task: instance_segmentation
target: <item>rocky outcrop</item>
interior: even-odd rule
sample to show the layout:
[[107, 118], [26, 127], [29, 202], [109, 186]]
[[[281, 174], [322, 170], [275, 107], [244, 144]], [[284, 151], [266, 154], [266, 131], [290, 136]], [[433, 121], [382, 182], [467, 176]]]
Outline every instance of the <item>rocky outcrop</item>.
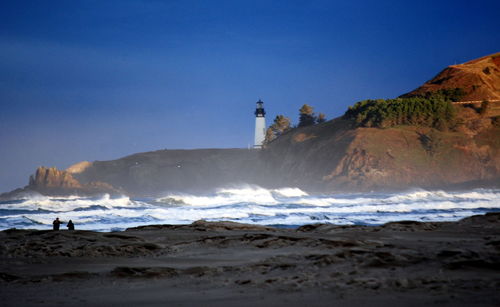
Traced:
[[36, 171], [35, 175], [30, 175], [29, 186], [34, 189], [43, 188], [82, 188], [82, 185], [75, 179], [72, 176], [69, 172], [65, 171], [58, 170], [53, 167], [49, 168], [43, 167], [39, 167]]
[[0, 195], [0, 199], [12, 199], [28, 197], [34, 192], [46, 195], [64, 196], [69, 195], [90, 196], [106, 194], [115, 195], [122, 195], [127, 193], [123, 190], [117, 189], [109, 183], [103, 182], [97, 180], [88, 182], [84, 184], [80, 183], [70, 172], [63, 170], [59, 170], [54, 167], [49, 168], [45, 167], [40, 167], [36, 170], [35, 174], [30, 176], [29, 184], [23, 188], [17, 189], [13, 191], [6, 193]]

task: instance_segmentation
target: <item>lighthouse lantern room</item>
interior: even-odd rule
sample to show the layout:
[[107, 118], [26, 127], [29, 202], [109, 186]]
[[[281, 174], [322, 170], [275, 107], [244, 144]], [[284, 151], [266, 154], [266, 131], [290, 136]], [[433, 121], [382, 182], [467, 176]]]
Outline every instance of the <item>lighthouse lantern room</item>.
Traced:
[[265, 119], [265, 111], [263, 106], [263, 102], [259, 99], [259, 100], [256, 104], [255, 117], [256, 115], [255, 128], [255, 137], [254, 148], [262, 148], [263, 143], [265, 139], [265, 132], [266, 128]]

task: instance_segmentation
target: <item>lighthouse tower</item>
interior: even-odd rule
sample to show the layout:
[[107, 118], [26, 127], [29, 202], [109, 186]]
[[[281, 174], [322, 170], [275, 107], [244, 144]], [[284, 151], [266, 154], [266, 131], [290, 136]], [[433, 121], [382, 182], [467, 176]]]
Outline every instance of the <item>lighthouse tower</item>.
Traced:
[[263, 143], [265, 139], [265, 132], [266, 128], [265, 117], [265, 112], [263, 107], [263, 103], [259, 98], [259, 100], [256, 104], [256, 109], [255, 114], [256, 118], [255, 125], [255, 137], [254, 148], [262, 148]]

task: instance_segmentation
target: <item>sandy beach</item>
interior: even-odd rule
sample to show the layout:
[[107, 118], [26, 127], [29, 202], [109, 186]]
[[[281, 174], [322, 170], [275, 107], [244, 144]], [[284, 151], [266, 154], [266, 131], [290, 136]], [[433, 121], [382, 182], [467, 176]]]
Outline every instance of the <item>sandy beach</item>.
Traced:
[[390, 223], [380, 226], [339, 226], [322, 224], [308, 225], [295, 229], [284, 229], [224, 222], [211, 222], [199, 221], [189, 225], [159, 225], [138, 227], [119, 232], [17, 230], [13, 229], [0, 232], [0, 298], [3, 306], [266, 306], [381, 306], [391, 303], [400, 306], [498, 306], [500, 302], [500, 213], [490, 213], [482, 216], [475, 216], [456, 222], [421, 223], [408, 221]]

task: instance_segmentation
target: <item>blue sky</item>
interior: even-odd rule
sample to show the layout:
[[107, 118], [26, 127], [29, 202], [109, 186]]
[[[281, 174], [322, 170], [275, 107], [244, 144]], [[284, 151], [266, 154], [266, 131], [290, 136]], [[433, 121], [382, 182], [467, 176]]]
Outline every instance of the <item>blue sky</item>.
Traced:
[[366, 98], [391, 98], [412, 90], [435, 75], [446, 66], [500, 51], [500, 1], [306, 1], [158, 1], [134, 0], [54, 1], [0, 1], [0, 192], [26, 185], [30, 174], [40, 165], [63, 168], [82, 160], [108, 160], [134, 153], [167, 148], [211, 148], [246, 147], [253, 142], [254, 104], [260, 97], [265, 103], [268, 125], [277, 114], [284, 114], [296, 122], [300, 105], [309, 103], [329, 118], [340, 116], [349, 105]]

